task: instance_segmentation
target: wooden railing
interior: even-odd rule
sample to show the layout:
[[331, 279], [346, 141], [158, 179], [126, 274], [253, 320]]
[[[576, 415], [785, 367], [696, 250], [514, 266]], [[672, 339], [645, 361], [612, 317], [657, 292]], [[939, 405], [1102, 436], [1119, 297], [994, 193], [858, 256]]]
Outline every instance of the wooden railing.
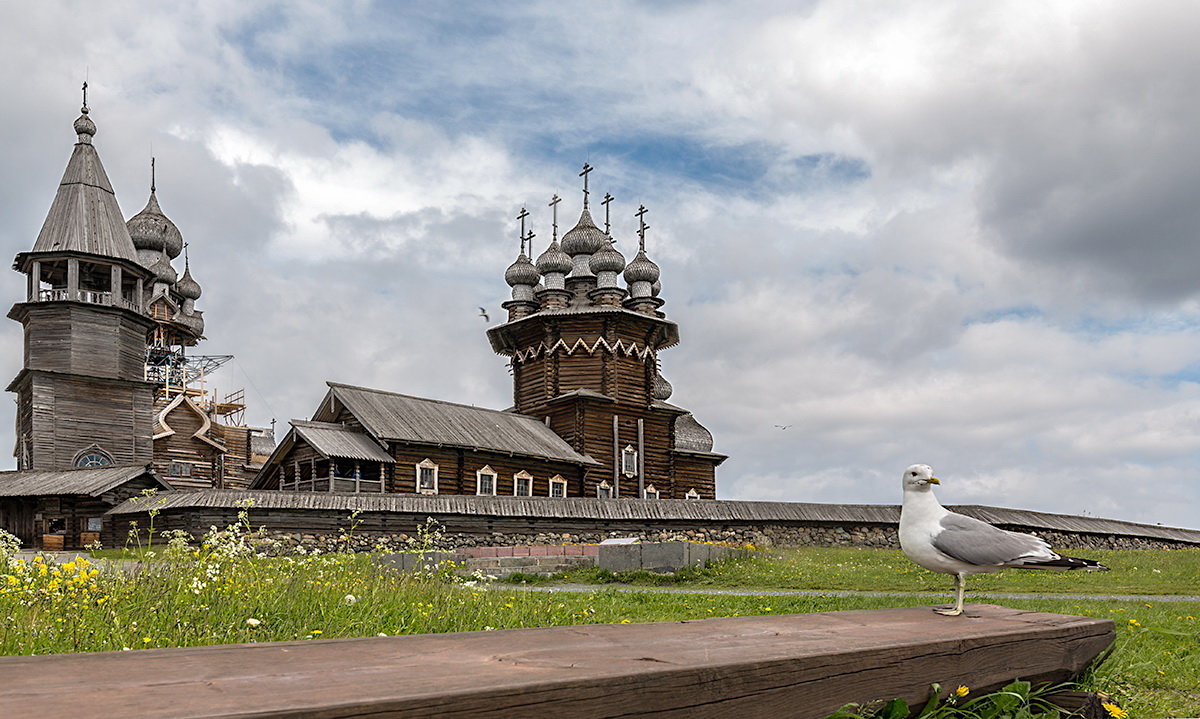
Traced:
[[600, 717], [824, 717], [846, 703], [901, 698], [912, 704], [924, 701], [934, 681], [945, 687], [968, 686], [977, 695], [1019, 678], [1034, 681], [1064, 681], [1077, 675], [1114, 641], [1114, 626], [1111, 620], [1029, 612], [988, 605], [969, 605], [963, 617], [936, 616], [929, 607], [716, 619], [653, 624], [593, 625], [358, 639], [302, 641], [117, 652], [0, 658], [0, 716], [11, 717], [284, 717], [569, 717], [577, 719]]
[[[116, 306], [140, 312], [140, 306], [136, 303], [119, 296], [114, 297], [113, 293], [108, 291], [86, 290], [80, 289], [75, 301], [106, 306]], [[45, 302], [71, 300], [69, 290], [61, 288], [43, 289], [38, 291], [38, 301]]]
[[386, 490], [384, 480], [348, 477], [332, 477], [333, 486], [330, 485], [331, 478], [327, 476], [322, 477], [285, 481], [281, 483], [281, 490], [298, 491], [327, 492], [382, 493]]

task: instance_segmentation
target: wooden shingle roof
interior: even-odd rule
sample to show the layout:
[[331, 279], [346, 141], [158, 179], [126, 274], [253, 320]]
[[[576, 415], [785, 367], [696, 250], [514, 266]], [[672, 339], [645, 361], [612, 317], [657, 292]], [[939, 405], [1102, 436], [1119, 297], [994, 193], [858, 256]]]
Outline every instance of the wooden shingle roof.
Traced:
[[[198, 490], [160, 493], [154, 501], [161, 509], [237, 508], [237, 502], [251, 497], [257, 509], [386, 512], [435, 516], [456, 514], [491, 517], [599, 520], [642, 520], [721, 524], [728, 523], [751, 524], [769, 522], [873, 524], [898, 525], [900, 508], [896, 505], [868, 505], [714, 500], [661, 500], [484, 496], [455, 495], [359, 494], [279, 491]], [[1044, 530], [1131, 536], [1200, 544], [1200, 531], [1121, 521], [972, 505], [949, 508], [996, 524]], [[146, 510], [143, 504], [127, 502], [111, 510], [109, 514], [131, 514]]]
[[122, 259], [138, 266], [137, 254], [111, 185], [95, 147], [89, 142], [80, 141], [75, 146], [43, 226], [32, 249], [32, 253], [55, 252], [73, 252]]
[[595, 460], [577, 452], [541, 421], [529, 416], [329, 382], [330, 391], [375, 438], [385, 441], [486, 450], [586, 465], [596, 465]]
[[292, 420], [291, 425], [295, 428], [295, 432], [317, 451], [326, 457], [381, 462], [393, 464], [395, 460], [376, 442], [364, 433], [333, 423]]
[[153, 472], [148, 465], [131, 465], [52, 471], [20, 471], [0, 472], [0, 497], [81, 495], [98, 496], [126, 482], [148, 475], [154, 479], [163, 490], [171, 490], [170, 486]]

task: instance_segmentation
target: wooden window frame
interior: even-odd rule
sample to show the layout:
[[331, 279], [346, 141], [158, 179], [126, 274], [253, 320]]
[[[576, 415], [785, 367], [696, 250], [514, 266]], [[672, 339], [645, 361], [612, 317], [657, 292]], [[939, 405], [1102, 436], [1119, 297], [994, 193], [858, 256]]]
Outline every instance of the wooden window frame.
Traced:
[[596, 496], [600, 499], [613, 499], [613, 489], [611, 484], [606, 479], [597, 484], [596, 487]]
[[661, 497], [661, 493], [657, 490], [653, 484], [652, 484], [645, 487], [643, 491], [643, 499], [648, 499], [659, 500]]
[[700, 493], [694, 488], [690, 488], [685, 495], [685, 499], [690, 500], [697, 500], [701, 499]]
[[[415, 465], [415, 489], [417, 494], [434, 495], [438, 494], [439, 470], [439, 466], [430, 459], [426, 458]], [[422, 469], [432, 470], [432, 475], [433, 485], [431, 489], [422, 488]]]
[[632, 445], [628, 445], [621, 451], [621, 473], [627, 477], [633, 477], [637, 475], [638, 465], [638, 452]]
[[[523, 470], [513, 475], [513, 496], [524, 497], [533, 497], [533, 491], [534, 477], [528, 472]], [[518, 493], [519, 480], [528, 480], [527, 492], [523, 493]]]
[[[193, 477], [195, 468], [193, 463], [177, 461], [170, 461], [167, 472], [169, 477], [185, 478], [189, 478]], [[186, 471], [181, 473], [177, 472], [177, 468], [186, 468]]]
[[[567, 482], [561, 475], [556, 475], [549, 479], [548, 492], [548, 496], [555, 498], [566, 498]], [[554, 491], [556, 487], [561, 488], [561, 494], [556, 495]]]
[[[476, 472], [477, 485], [477, 496], [496, 496], [497, 492], [498, 477], [498, 473], [489, 466], [485, 466]], [[491, 487], [491, 492], [486, 492], [482, 491], [482, 479], [485, 475], [490, 477]]]

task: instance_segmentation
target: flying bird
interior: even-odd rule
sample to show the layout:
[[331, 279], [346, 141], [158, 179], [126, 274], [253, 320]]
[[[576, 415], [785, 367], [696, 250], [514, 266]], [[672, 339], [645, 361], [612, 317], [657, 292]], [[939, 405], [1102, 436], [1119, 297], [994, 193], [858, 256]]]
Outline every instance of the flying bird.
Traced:
[[792, 424], [784, 425], [775, 424], [774, 426], [782, 430], [785, 430], [793, 426]]
[[483, 307], [479, 307], [479, 313], [482, 318], [486, 321], [490, 321], [490, 316]]
[[925, 569], [954, 576], [957, 597], [954, 608], [935, 608], [935, 612], [949, 616], [962, 615], [966, 576], [973, 574], [994, 572], [1006, 568], [1025, 568], [1059, 570], [1106, 570], [1110, 569], [1096, 561], [1063, 556], [1053, 551], [1047, 542], [1033, 535], [1003, 530], [971, 517], [949, 511], [942, 506], [933, 494], [932, 485], [941, 485], [928, 465], [917, 464], [906, 468], [903, 478], [903, 500], [899, 529], [900, 544], [908, 558]]

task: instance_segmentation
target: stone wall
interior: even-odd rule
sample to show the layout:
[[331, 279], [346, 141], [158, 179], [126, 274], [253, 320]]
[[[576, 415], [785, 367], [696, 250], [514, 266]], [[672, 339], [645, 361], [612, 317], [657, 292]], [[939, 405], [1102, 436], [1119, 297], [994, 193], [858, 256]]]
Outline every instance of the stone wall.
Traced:
[[[775, 526], [761, 525], [712, 529], [670, 529], [631, 531], [614, 530], [604, 531], [518, 533], [442, 533], [436, 547], [449, 550], [467, 547], [525, 545], [595, 544], [612, 537], [636, 537], [645, 542], [691, 541], [696, 542], [717, 542], [734, 546], [752, 545], [757, 548], [818, 546], [822, 547], [851, 546], [898, 549], [897, 528], [891, 525], [853, 525]], [[1060, 550], [1117, 549], [1200, 549], [1195, 545], [1132, 536], [1067, 533], [1006, 525], [1005, 529], [1027, 532], [1041, 537]], [[330, 552], [344, 548], [347, 540], [338, 534], [287, 532], [270, 532], [266, 534], [276, 541], [283, 552], [294, 552], [299, 547], [306, 551]], [[349, 546], [355, 551], [404, 550], [417, 540], [415, 533], [388, 533], [366, 532], [349, 535]]]

